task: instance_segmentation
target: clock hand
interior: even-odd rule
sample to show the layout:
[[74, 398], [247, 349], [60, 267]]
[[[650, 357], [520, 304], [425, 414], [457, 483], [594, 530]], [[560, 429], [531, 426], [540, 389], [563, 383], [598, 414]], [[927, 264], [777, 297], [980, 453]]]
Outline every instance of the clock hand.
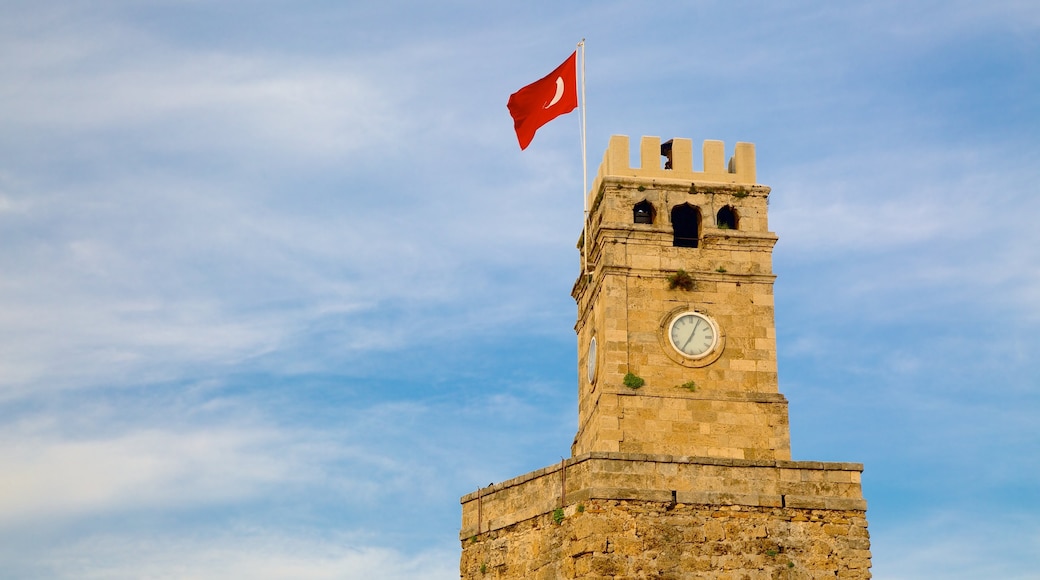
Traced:
[[702, 321], [698, 319], [689, 337], [686, 341], [681, 348], [681, 350], [685, 350], [686, 346], [691, 342], [693, 338], [696, 334], [697, 329]]

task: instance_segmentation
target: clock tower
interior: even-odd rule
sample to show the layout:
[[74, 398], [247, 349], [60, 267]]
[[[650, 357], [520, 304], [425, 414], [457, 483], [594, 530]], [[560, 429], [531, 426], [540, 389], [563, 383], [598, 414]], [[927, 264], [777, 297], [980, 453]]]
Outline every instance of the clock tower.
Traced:
[[691, 140], [678, 138], [662, 144], [657, 137], [643, 137], [640, 147], [641, 168], [630, 168], [628, 137], [613, 136], [588, 198], [589, 217], [580, 249], [585, 269], [571, 292], [578, 305], [577, 333], [580, 353], [578, 430], [572, 451], [574, 455], [597, 451], [683, 455], [743, 459], [790, 459], [787, 401], [778, 391], [771, 255], [777, 236], [767, 228], [768, 187], [756, 184], [754, 145], [739, 142], [728, 167], [724, 164], [723, 143], [709, 140], [703, 144], [703, 171], [693, 169]]
[[757, 183], [754, 145], [739, 142], [727, 164], [722, 142], [705, 141], [700, 166], [695, 168], [692, 140], [642, 137], [636, 167], [631, 166], [629, 138], [613, 136], [587, 199], [588, 215], [578, 244], [581, 268], [571, 293], [577, 303], [578, 377], [578, 422], [570, 459], [463, 495], [461, 577], [468, 580], [671, 578], [815, 578], [870, 579], [871, 553], [861, 481], [861, 463], [791, 461], [787, 400], [778, 389], [771, 255], [777, 236], [769, 230], [767, 215], [770, 188]]

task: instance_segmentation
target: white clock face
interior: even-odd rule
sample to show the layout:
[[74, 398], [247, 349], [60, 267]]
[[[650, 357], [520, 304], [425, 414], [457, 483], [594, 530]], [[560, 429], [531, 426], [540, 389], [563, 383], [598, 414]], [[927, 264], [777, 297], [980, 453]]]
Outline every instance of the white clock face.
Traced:
[[595, 380], [596, 374], [596, 356], [597, 344], [596, 339], [594, 336], [590, 341], [587, 353], [587, 374], [588, 382], [591, 383]]
[[701, 314], [693, 312], [687, 312], [676, 317], [669, 326], [668, 331], [670, 341], [673, 347], [686, 357], [694, 359], [701, 358], [711, 353], [718, 343], [719, 333], [716, 324], [709, 318]]

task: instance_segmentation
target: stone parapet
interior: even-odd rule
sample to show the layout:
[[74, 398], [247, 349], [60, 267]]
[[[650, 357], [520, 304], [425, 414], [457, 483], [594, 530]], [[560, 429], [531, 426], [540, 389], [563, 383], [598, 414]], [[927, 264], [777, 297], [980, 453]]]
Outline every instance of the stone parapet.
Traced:
[[568, 459], [554, 465], [479, 490], [461, 497], [463, 515], [460, 538], [468, 538], [551, 513], [556, 509], [594, 500], [632, 500], [705, 505], [866, 511], [861, 489], [862, 464], [850, 463], [774, 460], [754, 460], [599, 452], [592, 452]]

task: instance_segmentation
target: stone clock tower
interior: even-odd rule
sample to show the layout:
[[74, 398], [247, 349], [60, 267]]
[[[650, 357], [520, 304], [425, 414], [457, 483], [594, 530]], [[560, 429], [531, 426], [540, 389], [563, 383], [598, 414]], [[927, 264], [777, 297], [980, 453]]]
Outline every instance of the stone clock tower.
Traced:
[[862, 464], [791, 461], [787, 401], [778, 389], [771, 253], [778, 236], [769, 231], [767, 217], [769, 188], [756, 182], [754, 145], [739, 142], [727, 165], [722, 142], [705, 141], [702, 170], [694, 170], [691, 140], [643, 137], [639, 149], [640, 167], [631, 168], [628, 137], [613, 136], [588, 196], [589, 217], [579, 245], [583, 267], [572, 293], [578, 305], [579, 393], [578, 426], [570, 460], [463, 496], [462, 578], [870, 578], [869, 538], [860, 481]]
[[[642, 169], [628, 168], [629, 146], [627, 137], [613, 136], [592, 191], [587, 250], [588, 273], [577, 280], [573, 293], [578, 305], [577, 330], [581, 360], [578, 433], [572, 451], [575, 456], [596, 451], [749, 459], [791, 459], [786, 399], [778, 392], [771, 255], [777, 237], [767, 229], [768, 187], [756, 184], [754, 146], [738, 143], [729, 170], [724, 166], [723, 143], [711, 140], [704, 144], [704, 172], [693, 172], [690, 140], [675, 139], [662, 146], [658, 138], [643, 137], [641, 148]], [[646, 382], [639, 390], [624, 387], [624, 377], [630, 373]], [[672, 159], [670, 169], [662, 168], [662, 150]]]

